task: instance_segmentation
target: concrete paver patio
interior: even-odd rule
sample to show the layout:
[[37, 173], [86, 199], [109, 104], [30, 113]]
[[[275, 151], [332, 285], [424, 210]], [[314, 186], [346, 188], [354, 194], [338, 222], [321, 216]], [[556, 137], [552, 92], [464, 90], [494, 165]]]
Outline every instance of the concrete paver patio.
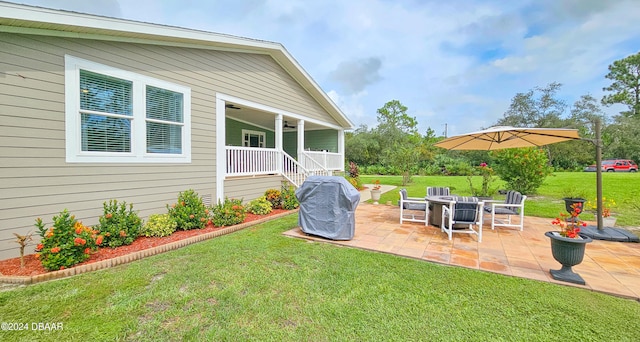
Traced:
[[572, 268], [584, 278], [586, 285], [571, 284], [554, 280], [549, 273], [549, 269], [560, 269], [561, 265], [552, 258], [550, 240], [543, 234], [547, 231], [557, 230], [549, 218], [525, 217], [524, 231], [508, 228], [490, 229], [490, 220], [485, 220], [482, 242], [478, 243], [477, 236], [465, 234], [454, 234], [452, 241], [439, 228], [416, 223], [399, 224], [399, 208], [395, 206], [370, 204], [361, 202], [356, 211], [355, 237], [349, 241], [335, 241], [305, 234], [298, 227], [284, 233], [289, 236], [302, 238], [403, 256], [447, 265], [465, 267], [478, 270], [572, 286], [640, 300], [640, 244], [595, 240], [587, 245], [584, 259], [582, 263]]

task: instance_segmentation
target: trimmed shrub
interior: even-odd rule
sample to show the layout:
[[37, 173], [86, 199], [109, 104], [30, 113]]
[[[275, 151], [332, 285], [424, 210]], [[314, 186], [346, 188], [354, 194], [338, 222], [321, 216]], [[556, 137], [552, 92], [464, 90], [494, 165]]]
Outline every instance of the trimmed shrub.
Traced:
[[172, 204], [171, 206], [167, 205], [169, 215], [174, 219], [177, 224], [178, 229], [186, 230], [197, 229], [201, 229], [206, 226], [208, 219], [209, 211], [204, 204], [202, 200], [194, 190], [190, 189], [179, 194], [177, 203]]
[[276, 189], [269, 189], [265, 192], [265, 196], [268, 201], [272, 203], [272, 208], [276, 209], [277, 208], [281, 208], [282, 200], [281, 191]]
[[548, 164], [548, 160], [546, 152], [543, 149], [533, 148], [517, 148], [492, 151], [492, 155], [495, 159], [496, 163], [495, 171], [507, 184], [508, 189], [515, 190], [525, 195], [534, 194], [544, 181], [546, 177], [552, 173], [552, 169]]
[[242, 204], [242, 200], [232, 199], [225, 198], [225, 202], [221, 203], [212, 208], [213, 224], [218, 227], [229, 226], [237, 224], [242, 223], [246, 217], [245, 209]]
[[36, 226], [42, 239], [36, 248], [36, 253], [35, 257], [40, 260], [44, 268], [50, 271], [68, 268], [86, 260], [90, 258], [90, 253], [96, 249], [96, 246], [102, 243], [103, 237], [98, 235], [98, 231], [85, 226], [73, 216], [65, 209], [58, 215], [53, 217], [53, 226], [47, 229], [44, 224], [41, 218], [36, 219]]
[[177, 228], [177, 224], [175, 220], [168, 214], [152, 214], [144, 225], [141, 231], [141, 235], [148, 237], [161, 237], [168, 236], [175, 232]]
[[292, 185], [287, 187], [283, 187], [282, 192], [282, 208], [287, 210], [291, 210], [295, 209], [299, 207], [299, 201], [298, 201], [296, 196], [295, 195], [295, 190]]
[[249, 202], [246, 209], [250, 212], [256, 215], [264, 215], [269, 214], [272, 210], [272, 206], [271, 202], [268, 201], [265, 196], [262, 196]]
[[133, 211], [133, 203], [128, 205], [124, 201], [118, 205], [118, 200], [111, 200], [103, 203], [103, 214], [99, 219], [99, 223], [96, 227], [104, 237], [104, 244], [110, 247], [116, 247], [130, 244], [139, 236], [142, 225], [142, 221], [139, 217], [137, 213]]

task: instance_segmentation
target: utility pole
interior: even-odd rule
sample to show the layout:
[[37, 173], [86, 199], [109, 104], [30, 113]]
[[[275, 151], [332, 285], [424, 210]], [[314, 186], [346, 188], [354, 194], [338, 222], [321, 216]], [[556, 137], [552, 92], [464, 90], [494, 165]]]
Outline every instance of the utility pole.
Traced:
[[445, 123], [444, 126], [444, 138], [447, 138], [447, 123]]

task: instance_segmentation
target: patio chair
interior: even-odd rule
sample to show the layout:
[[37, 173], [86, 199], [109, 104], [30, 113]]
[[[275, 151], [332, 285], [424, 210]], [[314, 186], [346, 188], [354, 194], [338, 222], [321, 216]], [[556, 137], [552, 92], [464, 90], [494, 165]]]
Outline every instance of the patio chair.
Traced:
[[400, 222], [401, 224], [406, 221], [411, 222], [420, 222], [426, 225], [428, 224], [428, 202], [424, 198], [420, 198], [408, 197], [407, 190], [403, 188], [399, 191], [400, 197], [399, 203], [400, 209]]
[[[491, 229], [493, 230], [497, 227], [513, 227], [517, 228], [521, 231], [523, 230], [524, 216], [524, 204], [527, 196], [513, 190], [507, 192], [506, 197], [504, 202], [492, 202], [484, 207], [484, 211], [491, 213]], [[507, 219], [506, 222], [497, 218], [496, 215], [507, 215]], [[511, 217], [518, 215], [519, 219], [518, 223], [512, 223]]]
[[450, 191], [449, 187], [427, 187], [427, 196], [448, 196], [450, 195]]
[[[482, 227], [484, 202], [480, 201], [452, 201], [442, 207], [442, 218], [441, 231], [446, 232], [450, 241], [453, 233], [457, 233], [474, 234], [478, 235], [478, 242], [482, 242]], [[460, 225], [465, 225], [469, 227], [465, 228], [459, 228]], [[477, 231], [473, 226], [477, 226]]]

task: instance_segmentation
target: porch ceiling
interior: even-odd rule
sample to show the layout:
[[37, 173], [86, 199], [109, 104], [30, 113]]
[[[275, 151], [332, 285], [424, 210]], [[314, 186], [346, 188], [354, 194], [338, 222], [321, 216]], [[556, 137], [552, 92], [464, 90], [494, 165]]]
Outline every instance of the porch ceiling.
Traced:
[[[275, 115], [271, 113], [227, 102], [227, 106], [232, 104], [233, 108], [226, 107], [226, 116], [233, 119], [243, 122], [246, 122], [275, 132]], [[284, 128], [284, 132], [293, 131], [297, 131], [297, 119], [285, 116], [283, 116], [283, 121], [287, 121], [288, 125], [292, 126], [296, 126], [296, 128]], [[304, 127], [305, 131], [312, 130], [327, 129], [327, 127], [311, 122], [305, 121]]]

